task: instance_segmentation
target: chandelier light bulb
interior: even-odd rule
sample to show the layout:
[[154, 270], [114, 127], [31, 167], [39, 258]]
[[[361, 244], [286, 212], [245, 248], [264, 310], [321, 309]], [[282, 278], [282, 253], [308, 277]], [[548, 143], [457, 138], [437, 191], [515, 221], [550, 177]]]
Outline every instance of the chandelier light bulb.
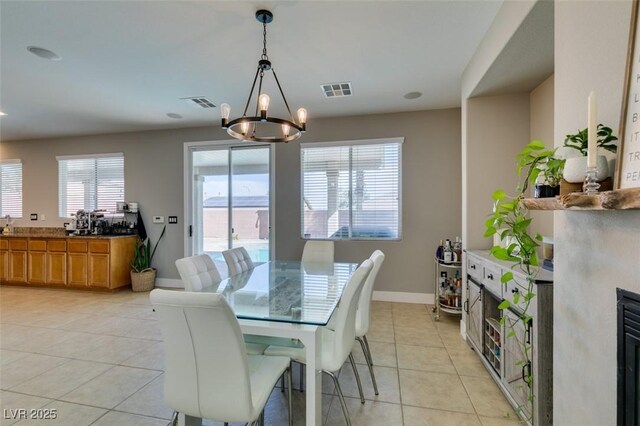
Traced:
[[291, 127], [287, 124], [282, 124], [282, 128], [283, 134], [285, 137], [289, 136], [290, 128]]
[[227, 121], [230, 115], [230, 105], [226, 103], [222, 103], [220, 107], [221, 109], [221, 117]]
[[249, 127], [249, 122], [245, 121], [243, 123], [242, 121], [240, 125], [241, 131], [241, 133], [245, 135], [247, 134]]
[[261, 112], [261, 118], [266, 119], [266, 115], [269, 105], [270, 99], [268, 95], [263, 93], [259, 97], [259, 105]]
[[307, 110], [304, 108], [299, 108], [297, 112], [299, 124], [303, 125], [306, 124], [307, 114]]

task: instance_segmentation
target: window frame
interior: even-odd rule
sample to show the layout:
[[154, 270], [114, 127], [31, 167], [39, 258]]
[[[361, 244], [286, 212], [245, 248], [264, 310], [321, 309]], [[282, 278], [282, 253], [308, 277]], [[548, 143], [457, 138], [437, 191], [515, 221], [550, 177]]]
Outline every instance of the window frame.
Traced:
[[[403, 159], [403, 151], [404, 137], [392, 137], [384, 138], [340, 141], [318, 142], [306, 142], [300, 144], [300, 238], [303, 240], [332, 241], [403, 241], [403, 228], [402, 224], [403, 208], [403, 187], [402, 183], [403, 179], [403, 173], [402, 169]], [[351, 236], [346, 238], [328, 238], [306, 237], [304, 233], [304, 164], [302, 152], [306, 148], [315, 148], [348, 147], [350, 152], [349, 157], [349, 173], [351, 182], [351, 176], [353, 163], [351, 147], [360, 146], [382, 145], [384, 144], [398, 144], [398, 233], [397, 237], [389, 238], [383, 238], [379, 237], [369, 238], [355, 237]], [[352, 191], [350, 189], [349, 194], [349, 234], [353, 231]]]
[[[61, 165], [61, 161], [76, 160], [97, 160], [103, 158], [122, 158], [123, 164], [123, 188], [122, 186], [123, 194], [123, 202], [126, 197], [125, 190], [126, 190], [125, 179], [125, 174], [124, 153], [120, 152], [114, 153], [103, 153], [93, 154], [71, 155], [55, 156], [58, 164], [58, 214], [60, 219], [69, 219], [73, 216], [63, 216], [61, 209], [62, 194], [60, 190], [61, 180], [60, 182]], [[96, 183], [96, 197], [97, 195], [97, 186], [98, 182], [96, 178], [95, 185]], [[66, 209], [68, 200], [65, 200], [65, 211]], [[97, 169], [94, 167], [94, 173], [97, 173]], [[97, 209], [97, 205], [92, 210]], [[65, 176], [66, 179], [68, 176]]]
[[[9, 215], [11, 219], [22, 219], [24, 216], [24, 186], [22, 160], [20, 159], [6, 159], [4, 160], [0, 160], [0, 168], [5, 165], [11, 165], [20, 164], [20, 204], [19, 206], [20, 212], [19, 216], [15, 216]], [[0, 216], [4, 218], [8, 215], [2, 212], [2, 190], [0, 187]]]

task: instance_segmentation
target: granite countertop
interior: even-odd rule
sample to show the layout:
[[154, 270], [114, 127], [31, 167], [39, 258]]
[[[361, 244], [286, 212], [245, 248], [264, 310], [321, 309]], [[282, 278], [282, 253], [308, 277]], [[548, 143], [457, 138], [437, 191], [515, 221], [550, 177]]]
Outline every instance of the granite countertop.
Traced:
[[86, 235], [82, 236], [72, 235], [68, 236], [64, 235], [58, 235], [43, 233], [12, 233], [8, 234], [4, 234], [0, 235], [0, 237], [15, 238], [33, 238], [64, 239], [68, 238], [71, 239], [114, 239], [131, 237], [135, 237], [137, 235]]

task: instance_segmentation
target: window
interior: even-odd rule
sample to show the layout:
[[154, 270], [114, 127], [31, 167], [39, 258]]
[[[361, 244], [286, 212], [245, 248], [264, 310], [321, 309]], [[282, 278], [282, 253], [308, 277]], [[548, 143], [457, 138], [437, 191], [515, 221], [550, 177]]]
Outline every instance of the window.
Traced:
[[22, 167], [21, 160], [4, 160], [0, 162], [0, 217], [5, 217], [8, 215], [13, 218], [22, 218]]
[[124, 201], [124, 158], [122, 153], [104, 154], [90, 156], [63, 156], [57, 157], [59, 170], [59, 217], [68, 217], [80, 210], [96, 210], [101, 209], [115, 211], [117, 201]]
[[301, 144], [302, 202], [302, 237], [308, 239], [330, 239], [334, 240], [349, 239], [397, 240], [401, 238], [401, 156], [402, 138], [332, 143], [313, 143]]

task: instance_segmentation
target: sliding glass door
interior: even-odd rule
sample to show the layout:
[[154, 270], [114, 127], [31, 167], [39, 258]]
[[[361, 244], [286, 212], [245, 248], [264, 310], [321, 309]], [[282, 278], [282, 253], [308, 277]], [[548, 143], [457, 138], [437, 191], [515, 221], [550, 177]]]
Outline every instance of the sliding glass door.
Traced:
[[191, 254], [207, 253], [217, 260], [222, 260], [221, 252], [230, 248], [242, 246], [246, 248], [254, 261], [267, 261], [270, 257], [270, 187], [271, 177], [270, 173], [271, 155], [269, 146], [211, 146], [190, 147], [191, 203], [192, 220], [190, 229], [191, 243]]

